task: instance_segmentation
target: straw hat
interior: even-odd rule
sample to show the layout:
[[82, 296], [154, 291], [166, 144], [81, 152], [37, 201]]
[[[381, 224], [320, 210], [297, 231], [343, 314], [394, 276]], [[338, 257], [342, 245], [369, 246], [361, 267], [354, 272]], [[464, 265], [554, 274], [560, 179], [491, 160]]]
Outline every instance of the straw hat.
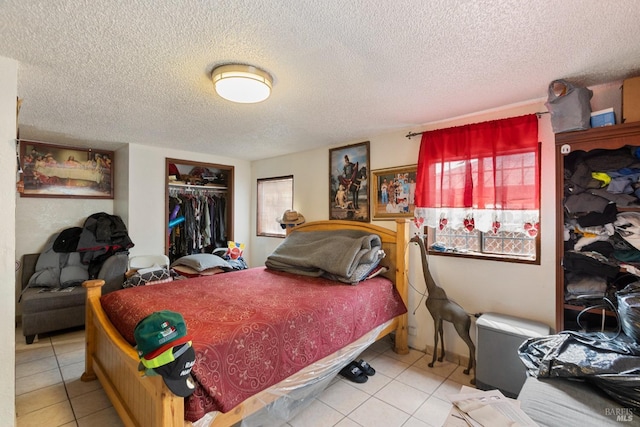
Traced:
[[305, 219], [303, 215], [296, 211], [292, 210], [286, 210], [281, 217], [276, 219], [277, 222], [281, 224], [292, 225], [298, 225], [304, 223]]

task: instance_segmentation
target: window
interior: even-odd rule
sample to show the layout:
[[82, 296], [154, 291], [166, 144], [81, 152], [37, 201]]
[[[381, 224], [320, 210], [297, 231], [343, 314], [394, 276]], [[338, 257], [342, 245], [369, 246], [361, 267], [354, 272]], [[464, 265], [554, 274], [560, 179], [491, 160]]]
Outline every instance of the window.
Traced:
[[428, 242], [430, 250], [444, 253], [528, 262], [538, 261], [539, 239], [539, 159], [540, 145], [537, 139], [537, 119], [535, 115], [531, 115], [427, 132], [423, 134], [418, 164], [415, 215], [419, 225], [421, 220], [429, 227]]
[[276, 220], [287, 210], [293, 209], [293, 176], [286, 176], [282, 177], [257, 179], [257, 236], [280, 237], [286, 237], [286, 232]]
[[523, 232], [516, 232], [500, 231], [496, 233], [490, 231], [485, 233], [478, 230], [468, 231], [463, 227], [454, 228], [446, 226], [441, 229], [432, 227], [431, 232], [427, 231], [429, 250], [433, 252], [439, 252], [494, 259], [501, 259], [529, 261], [535, 261], [537, 256], [538, 241], [537, 237], [532, 237]]

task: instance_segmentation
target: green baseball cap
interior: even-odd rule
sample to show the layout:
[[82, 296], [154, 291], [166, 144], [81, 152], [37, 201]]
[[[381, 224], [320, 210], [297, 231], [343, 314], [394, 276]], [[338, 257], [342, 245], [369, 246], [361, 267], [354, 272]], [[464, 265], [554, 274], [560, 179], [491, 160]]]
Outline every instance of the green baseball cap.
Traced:
[[144, 357], [157, 350], [170, 348], [172, 343], [178, 344], [181, 338], [186, 337], [187, 333], [186, 325], [181, 314], [173, 311], [164, 310], [155, 312], [146, 317], [139, 322], [135, 328], [134, 332], [134, 336], [139, 357]]

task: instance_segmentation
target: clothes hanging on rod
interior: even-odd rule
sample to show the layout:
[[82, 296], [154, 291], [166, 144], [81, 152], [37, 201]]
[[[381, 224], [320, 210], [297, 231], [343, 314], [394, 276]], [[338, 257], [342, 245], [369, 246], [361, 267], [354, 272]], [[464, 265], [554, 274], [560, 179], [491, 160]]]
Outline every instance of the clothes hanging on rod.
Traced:
[[172, 262], [182, 256], [204, 252], [211, 253], [216, 247], [227, 247], [226, 193], [218, 189], [212, 190], [200, 187], [201, 188], [170, 188], [169, 209], [170, 223], [175, 223], [174, 227], [169, 227], [169, 256]]

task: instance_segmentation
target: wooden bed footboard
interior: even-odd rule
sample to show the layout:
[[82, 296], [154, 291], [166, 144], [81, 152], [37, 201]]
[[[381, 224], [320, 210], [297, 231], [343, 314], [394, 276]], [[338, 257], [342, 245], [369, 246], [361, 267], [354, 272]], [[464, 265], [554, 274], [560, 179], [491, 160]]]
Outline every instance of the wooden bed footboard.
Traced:
[[[90, 280], [83, 283], [87, 291], [85, 334], [86, 345], [85, 364], [85, 371], [81, 378], [84, 381], [99, 380], [112, 404], [126, 426], [172, 427], [191, 426], [190, 422], [184, 420], [184, 399], [176, 396], [167, 388], [160, 376], [145, 377], [138, 370], [139, 359], [136, 351], [119, 333], [109, 320], [100, 303], [102, 280]], [[329, 230], [341, 228], [360, 229], [378, 234], [381, 238], [386, 255], [384, 263], [390, 270], [384, 275], [392, 280], [406, 305], [408, 301], [408, 293], [406, 248], [409, 238], [409, 220], [399, 218], [396, 222], [396, 231], [366, 223], [351, 221], [321, 221], [303, 224], [295, 228], [302, 231]], [[231, 426], [246, 416], [257, 411], [270, 401], [269, 395], [262, 393], [245, 401], [229, 412], [217, 415], [209, 426], [213, 427]], [[378, 339], [395, 332], [395, 340], [394, 351], [400, 354], [409, 353], [408, 336], [407, 313], [397, 317], [378, 335]]]
[[89, 280], [82, 285], [87, 289], [85, 336], [86, 345], [85, 364], [85, 371], [81, 378], [82, 382], [99, 379], [106, 393], [123, 422], [127, 426], [178, 426], [187, 425], [184, 420], [184, 399], [176, 396], [167, 388], [160, 376], [145, 377], [138, 371], [139, 359], [136, 351], [119, 333], [111, 323], [102, 309], [100, 302], [102, 280]]

